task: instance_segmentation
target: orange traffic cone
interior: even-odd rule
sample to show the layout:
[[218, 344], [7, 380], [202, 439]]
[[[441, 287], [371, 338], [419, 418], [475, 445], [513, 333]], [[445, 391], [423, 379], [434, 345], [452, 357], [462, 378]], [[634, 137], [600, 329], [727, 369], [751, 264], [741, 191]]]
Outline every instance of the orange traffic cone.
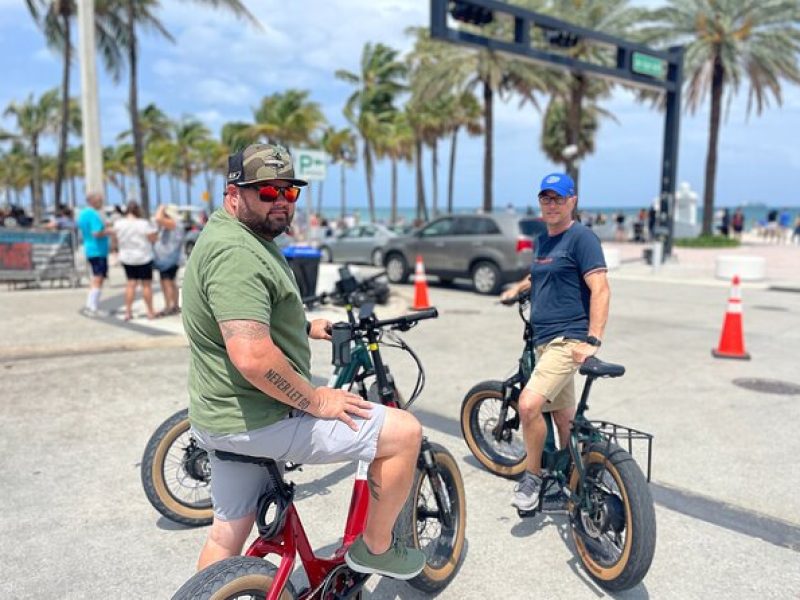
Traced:
[[415, 310], [421, 310], [430, 308], [430, 304], [428, 294], [428, 288], [422, 258], [419, 254], [416, 259], [415, 278], [415, 287], [414, 302], [412, 308]]
[[750, 360], [750, 355], [745, 351], [743, 334], [742, 309], [739, 275], [733, 276], [731, 292], [720, 338], [718, 348], [712, 350], [713, 356], [720, 358], [728, 358]]

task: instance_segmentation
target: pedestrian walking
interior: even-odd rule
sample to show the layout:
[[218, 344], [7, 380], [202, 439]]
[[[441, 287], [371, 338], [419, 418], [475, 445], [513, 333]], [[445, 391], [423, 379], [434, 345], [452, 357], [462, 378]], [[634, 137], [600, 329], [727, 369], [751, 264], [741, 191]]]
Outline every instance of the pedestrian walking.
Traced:
[[731, 224], [733, 231], [734, 239], [741, 240], [743, 231], [745, 224], [745, 220], [743, 212], [741, 207], [738, 207], [733, 215], [731, 219]]
[[103, 285], [108, 273], [109, 236], [111, 231], [107, 226], [100, 210], [103, 204], [103, 196], [97, 192], [87, 195], [87, 206], [81, 210], [77, 224], [82, 236], [85, 255], [90, 265], [92, 273], [90, 287], [82, 313], [88, 316], [96, 316]]
[[165, 303], [164, 309], [158, 312], [156, 316], [161, 317], [179, 313], [177, 275], [185, 234], [185, 230], [178, 220], [177, 210], [174, 206], [160, 205], [156, 212], [154, 219], [158, 229], [158, 236], [153, 246], [153, 266], [159, 273], [159, 279]]
[[149, 319], [155, 318], [152, 294], [152, 273], [154, 256], [152, 244], [156, 241], [158, 233], [156, 228], [148, 221], [142, 217], [138, 202], [130, 201], [127, 206], [125, 217], [116, 221], [113, 228], [120, 260], [125, 270], [127, 281], [125, 293], [125, 312], [124, 319], [128, 322], [132, 317], [132, 307], [137, 287], [142, 287], [142, 295]]

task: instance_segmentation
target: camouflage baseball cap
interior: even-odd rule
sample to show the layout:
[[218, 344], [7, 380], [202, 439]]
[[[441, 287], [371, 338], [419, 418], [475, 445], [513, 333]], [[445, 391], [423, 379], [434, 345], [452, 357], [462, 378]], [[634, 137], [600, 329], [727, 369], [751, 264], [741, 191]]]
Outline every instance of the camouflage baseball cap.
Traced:
[[237, 185], [241, 185], [277, 179], [286, 180], [297, 186], [307, 186], [307, 181], [295, 178], [292, 158], [287, 149], [271, 144], [251, 144], [241, 151], [229, 156], [227, 181]]

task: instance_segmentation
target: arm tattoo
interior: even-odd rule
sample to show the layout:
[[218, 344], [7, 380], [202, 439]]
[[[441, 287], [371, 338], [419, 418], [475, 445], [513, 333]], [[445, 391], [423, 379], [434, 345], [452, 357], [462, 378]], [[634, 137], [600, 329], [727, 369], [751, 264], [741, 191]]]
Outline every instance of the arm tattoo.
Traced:
[[223, 321], [219, 323], [220, 330], [225, 341], [235, 338], [242, 338], [250, 340], [256, 340], [263, 339], [269, 335], [269, 327], [262, 323], [255, 321], [235, 320]]
[[264, 375], [265, 379], [274, 385], [279, 391], [283, 392], [288, 399], [298, 408], [305, 411], [310, 406], [310, 400], [306, 395], [296, 389], [281, 375], [276, 371], [271, 369]]
[[374, 479], [373, 475], [370, 473], [368, 473], [367, 481], [369, 490], [372, 497], [376, 502], [380, 500], [379, 488], [381, 487]]

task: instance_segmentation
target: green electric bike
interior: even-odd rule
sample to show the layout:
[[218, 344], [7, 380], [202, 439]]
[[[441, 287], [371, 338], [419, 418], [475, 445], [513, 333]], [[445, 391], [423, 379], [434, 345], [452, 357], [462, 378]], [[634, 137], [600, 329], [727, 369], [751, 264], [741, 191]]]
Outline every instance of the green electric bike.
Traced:
[[[541, 512], [567, 512], [577, 554], [591, 577], [605, 590], [618, 591], [634, 587], [645, 577], [654, 556], [656, 537], [656, 524], [653, 500], [648, 485], [651, 467], [652, 435], [632, 428], [605, 421], [590, 421], [586, 417], [590, 389], [596, 379], [623, 376], [625, 368], [590, 357], [579, 368], [580, 375], [587, 376], [571, 427], [567, 448], [557, 448], [555, 427], [551, 415], [544, 412], [547, 434], [542, 460], [543, 478], [537, 509], [526, 512], [518, 511], [521, 517], [529, 517]], [[525, 314], [530, 295], [526, 292], [505, 303], [517, 304], [520, 317], [525, 324], [523, 351], [514, 374], [505, 380], [484, 381], [474, 386], [463, 400], [461, 411], [462, 434], [470, 450], [478, 461], [492, 473], [514, 479], [525, 470], [526, 451], [522, 436], [518, 400], [522, 390], [532, 374], [535, 361], [533, 326]], [[634, 445], [643, 446], [647, 454], [647, 473], [646, 477], [633, 458]]]

